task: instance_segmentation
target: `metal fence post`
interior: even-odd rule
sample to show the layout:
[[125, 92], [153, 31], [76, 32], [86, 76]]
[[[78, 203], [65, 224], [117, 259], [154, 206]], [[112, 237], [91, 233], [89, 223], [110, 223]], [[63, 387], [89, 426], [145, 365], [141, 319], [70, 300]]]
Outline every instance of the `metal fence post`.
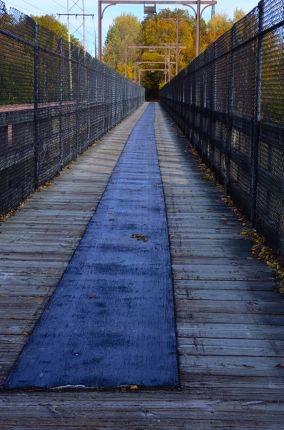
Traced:
[[227, 119], [226, 123], [227, 131], [226, 139], [225, 160], [225, 167], [226, 171], [225, 173], [224, 184], [225, 194], [228, 195], [230, 194], [230, 189], [231, 183], [230, 179], [231, 161], [232, 132], [233, 124], [232, 117], [233, 95], [234, 71], [233, 62], [233, 58], [234, 52], [233, 54], [234, 40], [234, 25], [230, 31], [230, 52], [226, 55], [228, 55], [228, 65], [227, 88]]
[[74, 160], [76, 159], [79, 153], [79, 140], [80, 126], [79, 115], [80, 95], [81, 90], [80, 61], [80, 56], [81, 50], [79, 46], [77, 49], [77, 69], [76, 78], [77, 82], [76, 95], [76, 145], [75, 149]]
[[256, 210], [257, 188], [258, 155], [259, 134], [260, 128], [261, 99], [261, 83], [262, 53], [262, 40], [263, 18], [263, 0], [261, 0], [258, 5], [259, 21], [258, 33], [257, 38], [257, 47], [256, 70], [255, 100], [255, 110], [252, 128], [251, 160], [251, 181], [250, 185], [251, 205], [251, 209], [250, 218], [251, 226], [254, 227], [256, 223]]
[[280, 261], [283, 266], [284, 264], [284, 232], [280, 232], [280, 238], [279, 253]]
[[63, 153], [62, 126], [62, 112], [63, 92], [63, 40], [61, 37], [59, 40], [59, 51], [60, 57], [59, 78], [59, 106], [60, 110], [59, 115], [59, 140], [60, 150], [59, 171], [63, 168], [64, 163], [63, 162]]
[[215, 86], [216, 68], [215, 55], [216, 57], [215, 48], [215, 43], [212, 49], [213, 51], [211, 61], [212, 59], [212, 66], [211, 64], [212, 69], [210, 73], [210, 82], [208, 90], [210, 92], [209, 99], [209, 128], [208, 132], [209, 136], [209, 146], [210, 150], [209, 163], [209, 167], [213, 170], [216, 176], [215, 161], [215, 134], [214, 132], [215, 118], [214, 114], [215, 110]]
[[34, 26], [34, 80], [33, 84], [34, 96], [34, 161], [34, 186], [36, 190], [39, 186], [40, 165], [39, 152], [38, 123], [38, 116], [39, 94], [39, 59], [40, 61], [39, 54], [39, 25], [33, 20]]
[[204, 73], [204, 68], [203, 66], [199, 74], [201, 77], [200, 82], [199, 80], [198, 85], [200, 93], [200, 109], [196, 108], [199, 110], [199, 122], [198, 143], [198, 147], [199, 145], [202, 160], [206, 163], [207, 159], [206, 158], [206, 154], [204, 146], [204, 136], [203, 132], [204, 126], [204, 117], [205, 113], [204, 104], [204, 78], [206, 70], [206, 67]]

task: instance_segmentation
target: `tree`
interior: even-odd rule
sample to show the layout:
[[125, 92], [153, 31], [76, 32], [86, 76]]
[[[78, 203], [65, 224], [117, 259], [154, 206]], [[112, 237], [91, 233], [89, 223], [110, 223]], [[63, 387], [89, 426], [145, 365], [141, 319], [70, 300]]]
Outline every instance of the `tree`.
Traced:
[[[0, 105], [6, 105], [8, 104], [33, 102], [33, 84], [34, 62], [34, 56], [33, 49], [29, 46], [19, 41], [2, 34], [0, 36], [1, 51], [0, 62]], [[27, 33], [33, 32], [33, 22], [30, 17], [22, 14], [15, 19], [13, 15], [7, 13], [7, 9], [3, 8], [0, 14], [0, 27], [19, 37], [26, 39]]]
[[[115, 70], [124, 75], [125, 71], [125, 50], [128, 45], [140, 44], [148, 46], [155, 45], [172, 44], [175, 49], [176, 40], [177, 19], [179, 20], [178, 43], [186, 48], [180, 50], [178, 58], [178, 67], [180, 71], [189, 64], [195, 57], [196, 49], [195, 45], [196, 39], [196, 23], [187, 10], [181, 9], [169, 10], [171, 9], [164, 9], [157, 14], [148, 16], [140, 23], [133, 15], [122, 15], [116, 18], [107, 35], [104, 53], [104, 61]], [[158, 68], [164, 68], [166, 59], [168, 69], [169, 61], [174, 63], [176, 59], [176, 52], [174, 48], [170, 50], [162, 49], [128, 50], [127, 67], [127, 76], [133, 80], [135, 73], [135, 69], [137, 69], [136, 78], [138, 75], [138, 67], [145, 69]], [[231, 28], [233, 24], [244, 16], [244, 12], [240, 9], [236, 9], [232, 20], [225, 13], [216, 15], [207, 23], [202, 19], [200, 24], [200, 51], [203, 52], [209, 44], [213, 42], [225, 32]], [[142, 82], [146, 89], [146, 94], [152, 97], [156, 97], [158, 91], [164, 84], [164, 72], [158, 72], [152, 73], [149, 71], [142, 74]], [[170, 75], [172, 78], [175, 74], [175, 64], [170, 64]], [[147, 62], [145, 64], [135, 67], [135, 62]]]
[[217, 39], [223, 34], [231, 28], [233, 24], [231, 20], [229, 20], [228, 15], [225, 13], [220, 13], [211, 18], [207, 26], [207, 31], [208, 35], [207, 42], [208, 45], [212, 43]]
[[[178, 39], [180, 45], [185, 46], [184, 50], [180, 51], [179, 58], [179, 68], [181, 69], [187, 65], [195, 56], [195, 23], [186, 10], [176, 9], [172, 11], [168, 9], [164, 9], [156, 15], [145, 18], [142, 25], [143, 44], [148, 45], [175, 44], [176, 42], [176, 23], [179, 18], [179, 26]], [[156, 51], [161, 55], [165, 53], [165, 49]], [[174, 50], [170, 51], [173, 55], [172, 60], [175, 60]], [[172, 66], [172, 73], [174, 73], [175, 66]]]
[[233, 21], [234, 23], [238, 21], [244, 17], [246, 15], [244, 11], [241, 9], [236, 8], [234, 12]]
[[144, 72], [141, 77], [141, 83], [145, 88], [145, 95], [146, 99], [154, 100], [159, 98], [159, 89], [164, 79], [164, 72], [157, 71], [153, 72], [149, 71], [150, 72]]
[[[33, 19], [41, 26], [55, 34], [56, 36], [61, 37], [65, 40], [67, 41], [68, 39], [68, 28], [54, 17], [53, 15], [44, 15], [42, 16], [32, 16]], [[82, 46], [77, 38], [72, 35], [70, 35], [71, 42], [75, 45], [82, 47]]]
[[[121, 72], [125, 65], [125, 53], [127, 46], [138, 44], [141, 40], [141, 23], [136, 17], [130, 14], [123, 14], [115, 19], [107, 34], [106, 42], [103, 55], [104, 61], [110, 67]], [[128, 58], [129, 62], [133, 62], [137, 56], [137, 52], [133, 50], [128, 52]]]
[[233, 19], [229, 19], [227, 13], [220, 13], [211, 18], [207, 25], [207, 36], [206, 47], [213, 42], [232, 27], [234, 23], [240, 20], [247, 14], [241, 9], [236, 8], [234, 12]]

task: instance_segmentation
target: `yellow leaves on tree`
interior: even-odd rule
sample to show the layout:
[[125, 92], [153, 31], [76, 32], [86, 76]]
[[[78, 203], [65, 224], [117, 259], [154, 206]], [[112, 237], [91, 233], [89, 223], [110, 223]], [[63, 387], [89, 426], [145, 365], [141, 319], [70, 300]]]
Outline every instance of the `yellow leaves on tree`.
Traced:
[[[148, 16], [141, 22], [137, 18], [132, 15], [122, 15], [116, 18], [109, 30], [107, 36], [104, 51], [104, 61], [115, 70], [124, 75], [126, 69], [128, 78], [133, 79], [135, 74], [135, 63], [143, 61], [158, 62], [155, 66], [150, 64], [137, 65], [143, 69], [156, 68], [164, 68], [165, 62], [172, 62], [170, 69], [170, 75], [172, 78], [175, 74], [176, 67], [174, 63], [176, 59], [175, 49], [168, 50], [164, 49], [153, 49], [152, 51], [147, 49], [128, 50], [127, 59], [125, 55], [126, 47], [130, 45], [144, 45], [149, 46], [154, 45], [171, 44], [175, 47], [178, 33], [178, 44], [186, 48], [180, 50], [178, 58], [178, 69], [181, 70], [189, 64], [195, 57], [195, 42], [196, 38], [195, 27], [196, 29], [195, 19], [189, 14], [187, 10], [179, 9], [172, 10], [168, 9], [164, 9], [157, 14]], [[233, 19], [229, 19], [225, 13], [215, 15], [207, 24], [202, 18], [201, 25], [200, 37], [201, 45], [201, 52], [225, 32], [230, 29], [233, 24], [244, 16], [243, 10], [236, 9]], [[163, 72], [155, 72], [152, 74], [144, 72], [142, 82], [145, 87], [154, 85], [157, 91], [164, 83], [164, 76]]]

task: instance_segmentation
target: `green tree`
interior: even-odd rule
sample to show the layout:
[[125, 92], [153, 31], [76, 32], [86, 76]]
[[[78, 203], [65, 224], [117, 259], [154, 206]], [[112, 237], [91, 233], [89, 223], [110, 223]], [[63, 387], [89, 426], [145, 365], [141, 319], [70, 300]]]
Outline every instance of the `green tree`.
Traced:
[[[104, 61], [115, 70], [124, 75], [125, 71], [125, 46], [139, 44], [149, 46], [154, 45], [171, 44], [175, 48], [177, 31], [177, 19], [178, 21], [178, 43], [185, 47], [179, 52], [178, 61], [178, 67], [180, 71], [185, 67], [195, 58], [196, 26], [195, 19], [191, 16], [187, 10], [179, 9], [172, 10], [168, 9], [164, 9], [157, 14], [146, 16], [141, 24], [133, 15], [122, 15], [116, 18], [107, 35], [104, 53]], [[132, 79], [138, 76], [138, 69], [164, 68], [166, 59], [168, 68], [169, 61], [175, 63], [176, 55], [175, 49], [157, 49], [134, 50], [128, 51], [127, 66], [127, 76]], [[240, 9], [236, 9], [232, 20], [225, 14], [219, 14], [214, 17], [207, 23], [201, 18], [200, 39], [200, 49], [202, 53], [209, 44], [213, 42], [225, 32], [231, 28], [233, 24], [244, 16], [244, 12]], [[142, 72], [142, 82], [146, 89], [146, 94], [155, 97], [159, 88], [164, 85], [164, 72], [153, 72]], [[170, 64], [170, 75], [172, 78], [175, 74], [176, 64]], [[145, 62], [145, 64], [134, 64], [137, 62]]]
[[207, 36], [206, 47], [217, 39], [223, 34], [231, 28], [233, 24], [241, 19], [245, 16], [245, 12], [241, 9], [236, 8], [234, 12], [233, 19], [229, 19], [228, 15], [225, 13], [220, 13], [211, 18], [207, 25]]
[[[141, 40], [141, 23], [136, 17], [130, 14], [123, 14], [115, 19], [113, 24], [108, 31], [103, 56], [104, 62], [115, 70], [122, 72], [125, 66], [125, 54], [127, 46], [138, 44]], [[138, 53], [134, 50], [128, 51], [128, 60], [131, 64], [136, 58]]]
[[[20, 103], [33, 102], [33, 83], [34, 57], [33, 48], [19, 41], [2, 34], [0, 36], [1, 51], [0, 62], [0, 104], [5, 105]], [[25, 15], [20, 15], [17, 19], [12, 15], [7, 13], [7, 11], [4, 7], [0, 12], [0, 27], [12, 34], [27, 39], [27, 34], [31, 34], [33, 30], [33, 21]]]
[[[168, 9], [164, 9], [156, 15], [147, 17], [142, 24], [143, 43], [147, 45], [175, 44], [176, 42], [177, 18], [179, 21], [179, 25], [178, 38], [179, 44], [186, 47], [179, 53], [179, 69], [181, 69], [187, 65], [195, 56], [195, 22], [186, 10], [176, 9], [172, 11]], [[164, 55], [166, 51], [165, 49], [156, 51], [161, 55]], [[171, 49], [172, 60], [175, 60], [175, 51]], [[176, 68], [172, 65], [172, 74]]]
[[229, 16], [225, 13], [220, 13], [211, 18], [207, 25], [207, 35], [208, 33], [207, 43], [208, 45], [212, 43], [232, 27], [233, 23], [228, 17]]
[[[45, 15], [41, 16], [32, 16], [33, 19], [41, 26], [55, 34], [56, 36], [61, 37], [65, 40], [67, 41], [68, 39], [68, 30], [66, 26], [59, 21], [52, 15]], [[73, 44], [78, 46], [82, 46], [77, 38], [72, 35], [70, 37], [71, 41]]]

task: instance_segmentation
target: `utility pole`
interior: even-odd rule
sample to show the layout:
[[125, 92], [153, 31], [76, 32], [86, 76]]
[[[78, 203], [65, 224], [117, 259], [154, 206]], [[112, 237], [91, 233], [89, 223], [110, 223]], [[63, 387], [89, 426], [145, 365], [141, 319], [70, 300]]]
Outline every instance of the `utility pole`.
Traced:
[[196, 13], [196, 55], [197, 57], [200, 53], [200, 27], [201, 11], [200, 0], [197, 0]]
[[102, 13], [102, 4], [100, 0], [98, 0], [98, 60], [101, 61], [102, 61], [102, 26], [103, 14], [104, 10]]
[[70, 18], [73, 17], [77, 18], [82, 18], [82, 20], [78, 27], [74, 27], [74, 33], [78, 32], [80, 28], [83, 28], [83, 41], [84, 53], [86, 54], [87, 49], [86, 44], [86, 17], [90, 16], [94, 19], [94, 14], [85, 14], [85, 0], [67, 0], [67, 13], [63, 14], [58, 12], [57, 16], [61, 17], [62, 15], [67, 17], [68, 41], [68, 48], [69, 70], [69, 84], [70, 98], [73, 99], [73, 82], [72, 69], [71, 38], [71, 23]]
[[70, 17], [74, 17], [78, 19], [82, 18], [82, 20], [77, 27], [75, 25], [74, 29], [74, 33], [78, 32], [82, 27], [83, 31], [83, 42], [84, 52], [86, 53], [87, 48], [86, 43], [86, 17], [90, 17], [94, 18], [94, 14], [86, 14], [85, 11], [85, 0], [67, 0], [67, 13], [63, 14], [58, 12], [57, 16], [67, 16], [68, 38], [69, 45], [71, 42], [71, 32], [70, 30], [71, 26]]
[[83, 25], [83, 40], [84, 52], [88, 51], [87, 50], [86, 41], [86, 23], [85, 6], [85, 0], [82, 0], [82, 9]]
[[126, 45], [125, 52], [125, 77], [127, 77], [128, 73], [127, 74], [128, 70], [128, 48]]
[[169, 48], [167, 59], [168, 71], [168, 83], [171, 79], [171, 70], [170, 65], [171, 53]]
[[171, 21], [175, 21], [176, 23], [176, 48], [175, 57], [176, 73], [177, 76], [179, 69], [179, 64], [178, 66], [179, 60], [179, 30], [180, 26], [179, 26], [181, 21], [187, 21], [187, 19], [185, 18], [180, 18], [178, 14], [177, 13], [176, 19], [172, 18], [163, 18], [164, 20]]
[[[70, 0], [67, 0], [67, 20], [68, 36], [68, 41], [70, 46], [71, 41], [70, 28], [70, 17], [69, 13], [70, 9]], [[57, 15], [60, 17], [60, 14]]]
[[[73, 96], [73, 86], [72, 71], [71, 52], [71, 43], [70, 24], [70, 15], [68, 14], [67, 18], [68, 36], [68, 48], [69, 66], [69, 85], [70, 97], [72, 100]], [[70, 7], [70, 0], [67, 0], [67, 11], [69, 11]]]
[[94, 57], [97, 58], [97, 42], [96, 27], [94, 30]]
[[179, 47], [178, 49], [179, 43], [179, 16], [177, 13], [176, 22], [176, 76], [178, 73], [178, 69], [179, 69], [178, 65], [179, 57]]

